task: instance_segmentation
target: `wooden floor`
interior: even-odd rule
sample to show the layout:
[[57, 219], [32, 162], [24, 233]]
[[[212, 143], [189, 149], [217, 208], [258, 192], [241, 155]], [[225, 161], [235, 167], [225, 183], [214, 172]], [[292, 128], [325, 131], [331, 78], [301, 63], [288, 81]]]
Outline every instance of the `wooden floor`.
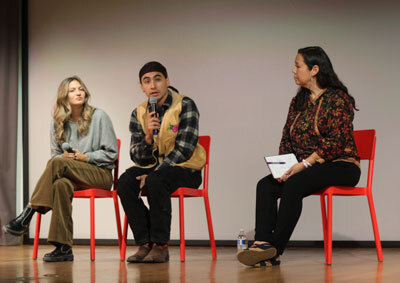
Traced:
[[[74, 262], [56, 263], [48, 263], [41, 261], [44, 253], [51, 251], [53, 246], [41, 245], [39, 249], [39, 260], [31, 260], [32, 246], [26, 245], [24, 246], [0, 246], [0, 282], [146, 282], [286, 282], [344, 282], [348, 283], [359, 282], [400, 282], [400, 249], [383, 249], [384, 263], [377, 262], [375, 249], [359, 248], [333, 249], [333, 266], [325, 266], [324, 261], [323, 249], [315, 248], [289, 248], [282, 257], [282, 263], [280, 267], [253, 268], [241, 265], [235, 258], [236, 248], [217, 248], [218, 260], [212, 260], [209, 247], [187, 247], [186, 260], [185, 264], [179, 261], [179, 247], [170, 247], [170, 262], [163, 264], [128, 264], [119, 260], [118, 246], [96, 246], [96, 262], [91, 262], [89, 258], [89, 246], [73, 246], [75, 258]], [[127, 252], [128, 256], [135, 251], [136, 247], [129, 247]]]

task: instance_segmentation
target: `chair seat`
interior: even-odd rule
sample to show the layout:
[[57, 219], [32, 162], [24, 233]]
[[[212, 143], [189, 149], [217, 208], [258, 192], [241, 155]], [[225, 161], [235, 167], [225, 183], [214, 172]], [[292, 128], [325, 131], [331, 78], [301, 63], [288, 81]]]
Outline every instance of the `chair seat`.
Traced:
[[204, 196], [204, 189], [198, 189], [183, 187], [181, 187], [173, 192], [171, 195], [171, 197], [177, 197], [181, 196], [188, 197], [200, 197]]
[[88, 198], [92, 197], [99, 198], [108, 198], [112, 197], [117, 193], [116, 190], [111, 190], [113, 191], [103, 189], [91, 188], [87, 189], [74, 191], [74, 198]]
[[344, 196], [353, 195], [367, 195], [368, 191], [368, 187], [358, 187], [338, 186], [332, 186], [327, 188], [326, 188], [314, 194], [315, 195], [326, 195], [330, 194], [335, 195], [340, 195]]

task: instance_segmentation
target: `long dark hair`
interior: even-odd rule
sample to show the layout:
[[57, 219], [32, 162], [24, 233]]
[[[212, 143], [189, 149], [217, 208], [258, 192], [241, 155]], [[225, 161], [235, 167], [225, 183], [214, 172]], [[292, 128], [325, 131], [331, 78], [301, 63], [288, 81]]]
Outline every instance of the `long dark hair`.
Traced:
[[[339, 89], [343, 91], [349, 98], [355, 110], [359, 110], [355, 106], [355, 100], [348, 92], [347, 88], [339, 79], [334, 70], [331, 62], [328, 56], [322, 48], [317, 46], [312, 46], [299, 49], [297, 53], [302, 55], [305, 63], [310, 71], [315, 65], [319, 66], [319, 71], [316, 76], [317, 81], [319, 85], [322, 89], [329, 88]], [[299, 87], [296, 96], [295, 110], [300, 111], [305, 110], [311, 91], [308, 89], [303, 87]]]

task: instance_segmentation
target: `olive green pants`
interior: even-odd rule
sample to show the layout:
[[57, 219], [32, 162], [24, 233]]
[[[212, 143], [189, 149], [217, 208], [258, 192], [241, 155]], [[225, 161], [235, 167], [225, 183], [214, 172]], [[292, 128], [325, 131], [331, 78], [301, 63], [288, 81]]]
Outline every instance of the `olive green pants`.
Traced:
[[65, 244], [72, 246], [73, 240], [72, 202], [74, 190], [81, 187], [92, 187], [110, 190], [113, 182], [112, 175], [110, 170], [98, 167], [98, 166], [84, 162], [63, 158], [53, 158], [48, 162], [45, 170], [38, 181], [30, 201], [30, 206], [39, 207], [38, 211], [43, 214], [52, 209], [52, 214], [48, 238], [48, 242], [55, 242]]

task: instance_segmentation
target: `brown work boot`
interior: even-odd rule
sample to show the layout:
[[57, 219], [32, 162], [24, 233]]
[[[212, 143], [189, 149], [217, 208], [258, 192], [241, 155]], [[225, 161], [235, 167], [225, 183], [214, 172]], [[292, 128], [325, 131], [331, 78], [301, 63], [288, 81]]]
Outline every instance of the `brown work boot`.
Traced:
[[151, 248], [150, 243], [146, 243], [146, 244], [139, 246], [139, 248], [137, 252], [133, 255], [129, 257], [128, 256], [127, 262], [134, 263], [144, 262], [143, 261], [143, 259], [148, 255], [151, 250]]
[[148, 263], [162, 263], [167, 262], [169, 261], [169, 257], [168, 244], [160, 245], [158, 245], [155, 243], [154, 242], [152, 248], [150, 252], [143, 260], [143, 262]]

